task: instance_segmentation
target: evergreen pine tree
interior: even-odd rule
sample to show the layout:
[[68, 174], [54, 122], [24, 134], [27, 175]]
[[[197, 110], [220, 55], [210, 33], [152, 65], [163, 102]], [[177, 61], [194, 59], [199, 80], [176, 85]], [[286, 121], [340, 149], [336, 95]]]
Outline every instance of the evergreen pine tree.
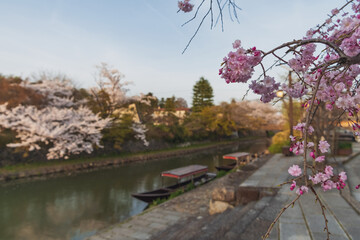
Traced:
[[197, 81], [193, 88], [193, 100], [192, 107], [193, 112], [199, 112], [205, 107], [209, 106], [213, 106], [213, 99], [214, 95], [213, 94], [213, 90], [208, 80], [207, 80], [202, 77], [201, 77], [199, 81]]

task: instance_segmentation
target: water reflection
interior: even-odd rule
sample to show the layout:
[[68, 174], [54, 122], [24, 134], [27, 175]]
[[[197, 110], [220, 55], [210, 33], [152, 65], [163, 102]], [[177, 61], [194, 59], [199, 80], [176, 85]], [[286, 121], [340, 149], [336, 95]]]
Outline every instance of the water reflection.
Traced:
[[[265, 148], [265, 142], [258, 142], [257, 144], [243, 145], [239, 148], [226, 149], [222, 151], [214, 150], [205, 154], [198, 154], [184, 157], [144, 163], [132, 164], [113, 169], [109, 169], [80, 174], [75, 176], [62, 177], [40, 181], [33, 181], [8, 185], [0, 187], [0, 239], [45, 240], [69, 239], [80, 240], [93, 234], [100, 229], [139, 213], [145, 208], [146, 204], [131, 197], [131, 193], [151, 190], [160, 187], [162, 183], [160, 173], [163, 171], [191, 164], [199, 164], [208, 165], [210, 170], [214, 171], [214, 166], [219, 164], [224, 153], [246, 149], [252, 152], [257, 152]], [[174, 182], [164, 181], [165, 186]]]

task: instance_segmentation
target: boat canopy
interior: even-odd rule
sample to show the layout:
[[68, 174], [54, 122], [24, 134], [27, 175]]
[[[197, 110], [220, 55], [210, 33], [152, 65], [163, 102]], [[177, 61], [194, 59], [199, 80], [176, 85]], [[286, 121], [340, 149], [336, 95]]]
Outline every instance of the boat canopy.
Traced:
[[162, 172], [161, 175], [161, 176], [165, 177], [169, 177], [179, 179], [189, 176], [191, 176], [200, 173], [206, 172], [208, 171], [208, 167], [203, 165], [190, 165], [188, 166], [179, 168], [166, 171]]
[[237, 161], [245, 159], [243, 158], [247, 158], [251, 155], [249, 153], [245, 152], [237, 152], [233, 153], [227, 154], [223, 156], [223, 159], [231, 159]]

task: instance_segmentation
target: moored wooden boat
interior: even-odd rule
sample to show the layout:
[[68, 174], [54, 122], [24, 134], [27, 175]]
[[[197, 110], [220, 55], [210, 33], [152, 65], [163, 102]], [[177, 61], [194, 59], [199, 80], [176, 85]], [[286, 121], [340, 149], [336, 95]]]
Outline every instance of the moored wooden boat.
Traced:
[[233, 169], [236, 165], [236, 162], [232, 163], [227, 165], [217, 166], [214, 167], [219, 171], [229, 171]]
[[214, 167], [219, 171], [229, 171], [235, 167], [240, 165], [244, 165], [250, 162], [250, 154], [246, 152], [234, 152], [236, 153], [232, 153], [224, 155], [223, 154], [223, 159], [228, 159], [233, 160], [236, 162], [227, 165], [217, 166]]
[[[177, 184], [166, 187], [160, 188], [156, 190], [140, 193], [136, 193], [132, 194], [133, 197], [145, 202], [150, 203], [157, 199], [161, 199], [168, 198], [173, 192], [186, 186], [192, 182], [195, 184], [200, 183], [205, 183], [215, 178], [217, 174], [207, 173], [208, 169], [207, 166], [197, 165], [189, 165], [191, 166], [184, 167], [162, 172], [161, 177], [169, 177], [178, 179], [179, 181], [186, 177], [191, 177], [191, 179], [182, 182], [178, 182]], [[199, 176], [193, 177], [197, 174], [202, 174]]]

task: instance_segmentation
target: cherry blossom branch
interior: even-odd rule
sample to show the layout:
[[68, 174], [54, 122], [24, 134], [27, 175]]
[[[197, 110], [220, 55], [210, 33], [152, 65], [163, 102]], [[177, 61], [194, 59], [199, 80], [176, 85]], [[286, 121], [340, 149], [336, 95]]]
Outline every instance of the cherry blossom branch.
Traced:
[[326, 230], [327, 236], [327, 240], [330, 240], [330, 233], [328, 227], [328, 222], [325, 212], [326, 207], [324, 205], [318, 195], [313, 187], [314, 186], [310, 186], [311, 191], [313, 192], [316, 198], [316, 201], [318, 201], [322, 211], [322, 214], [324, 218], [325, 226], [324, 230]]
[[315, 89], [313, 93], [311, 101], [309, 110], [306, 116], [304, 135], [304, 174], [305, 186], [308, 186], [307, 171], [307, 143], [308, 131], [310, 124], [310, 118], [311, 112], [313, 108], [315, 102], [316, 94], [319, 88], [320, 82], [324, 74], [324, 72], [322, 72], [318, 79], [316, 83]]
[[296, 181], [304, 177], [302, 174], [301, 176], [294, 178], [288, 181], [282, 183], [277, 186], [280, 186], [281, 188], [281, 186], [292, 183], [294, 181]]
[[183, 55], [187, 49], [190, 45], [192, 41], [195, 37], [200, 29], [204, 21], [211, 11], [211, 9], [209, 9], [202, 19], [194, 34], [193, 35], [190, 39], [182, 53]]
[[[208, 0], [209, 2], [209, 8], [208, 10], [202, 18], [196, 30], [188, 42], [183, 51], [182, 54], [184, 54], [186, 50], [187, 50], [191, 43], [198, 33], [205, 20], [208, 16], [210, 13], [210, 29], [214, 28], [217, 24], [219, 19], [221, 19], [221, 25], [222, 31], [224, 30], [223, 23], [223, 10], [226, 5], [228, 5], [229, 11], [229, 13], [231, 21], [234, 21], [232, 16], [233, 14], [238, 23], [239, 21], [237, 11], [242, 9], [237, 6], [237, 5], [234, 0], [226, 0], [221, 8], [221, 1], [217, 0], [216, 1], [216, 2], [219, 12], [219, 13], [216, 21], [214, 25], [214, 13], [213, 4], [214, 4], [213, 0]], [[180, 26], [184, 26], [194, 20], [195, 20], [198, 15], [199, 11], [203, 5], [205, 1], [206, 0], [202, 0], [202, 1], [197, 8], [197, 9], [193, 17], [187, 21], [183, 24]], [[191, 10], [184, 10], [184, 9], [180, 7], [181, 8], [177, 11], [183, 10], [185, 12], [191, 11], [193, 6], [192, 4]], [[187, 5], [189, 5], [189, 1], [184, 1]]]
[[323, 39], [317, 38], [313, 38], [315, 39], [310, 39], [296, 40], [292, 41], [282, 44], [275, 48], [269, 51], [264, 53], [263, 58], [268, 55], [271, 54], [272, 54], [276, 51], [286, 47], [290, 48], [289, 49], [287, 52], [287, 53], [293, 51], [297, 48], [304, 45], [311, 43], [321, 43], [330, 47], [336, 51], [340, 57], [341, 58], [348, 58], [348, 56], [336, 45], [332, 42]]
[[181, 25], [181, 27], [182, 27], [194, 20], [196, 18], [199, 11], [199, 10], [205, 1], [206, 0], [202, 0], [202, 1], [197, 8], [197, 9], [193, 17]]
[[[348, 0], [346, 4], [344, 4], [340, 9], [339, 7], [339, 11], [343, 10], [346, 6], [353, 2], [355, 0]], [[319, 30], [327, 24], [326, 20], [322, 25], [320, 25], [316, 31], [319, 32]], [[333, 14], [330, 16], [330, 20], [331, 19], [338, 14]]]
[[290, 203], [281, 209], [281, 210], [278, 214], [277, 216], [271, 224], [264, 236], [262, 236], [262, 239], [264, 240], [268, 238], [275, 224], [279, 219], [281, 216], [285, 211], [287, 209], [292, 205], [294, 205], [297, 200], [301, 197], [301, 195], [297, 195], [297, 197]]

